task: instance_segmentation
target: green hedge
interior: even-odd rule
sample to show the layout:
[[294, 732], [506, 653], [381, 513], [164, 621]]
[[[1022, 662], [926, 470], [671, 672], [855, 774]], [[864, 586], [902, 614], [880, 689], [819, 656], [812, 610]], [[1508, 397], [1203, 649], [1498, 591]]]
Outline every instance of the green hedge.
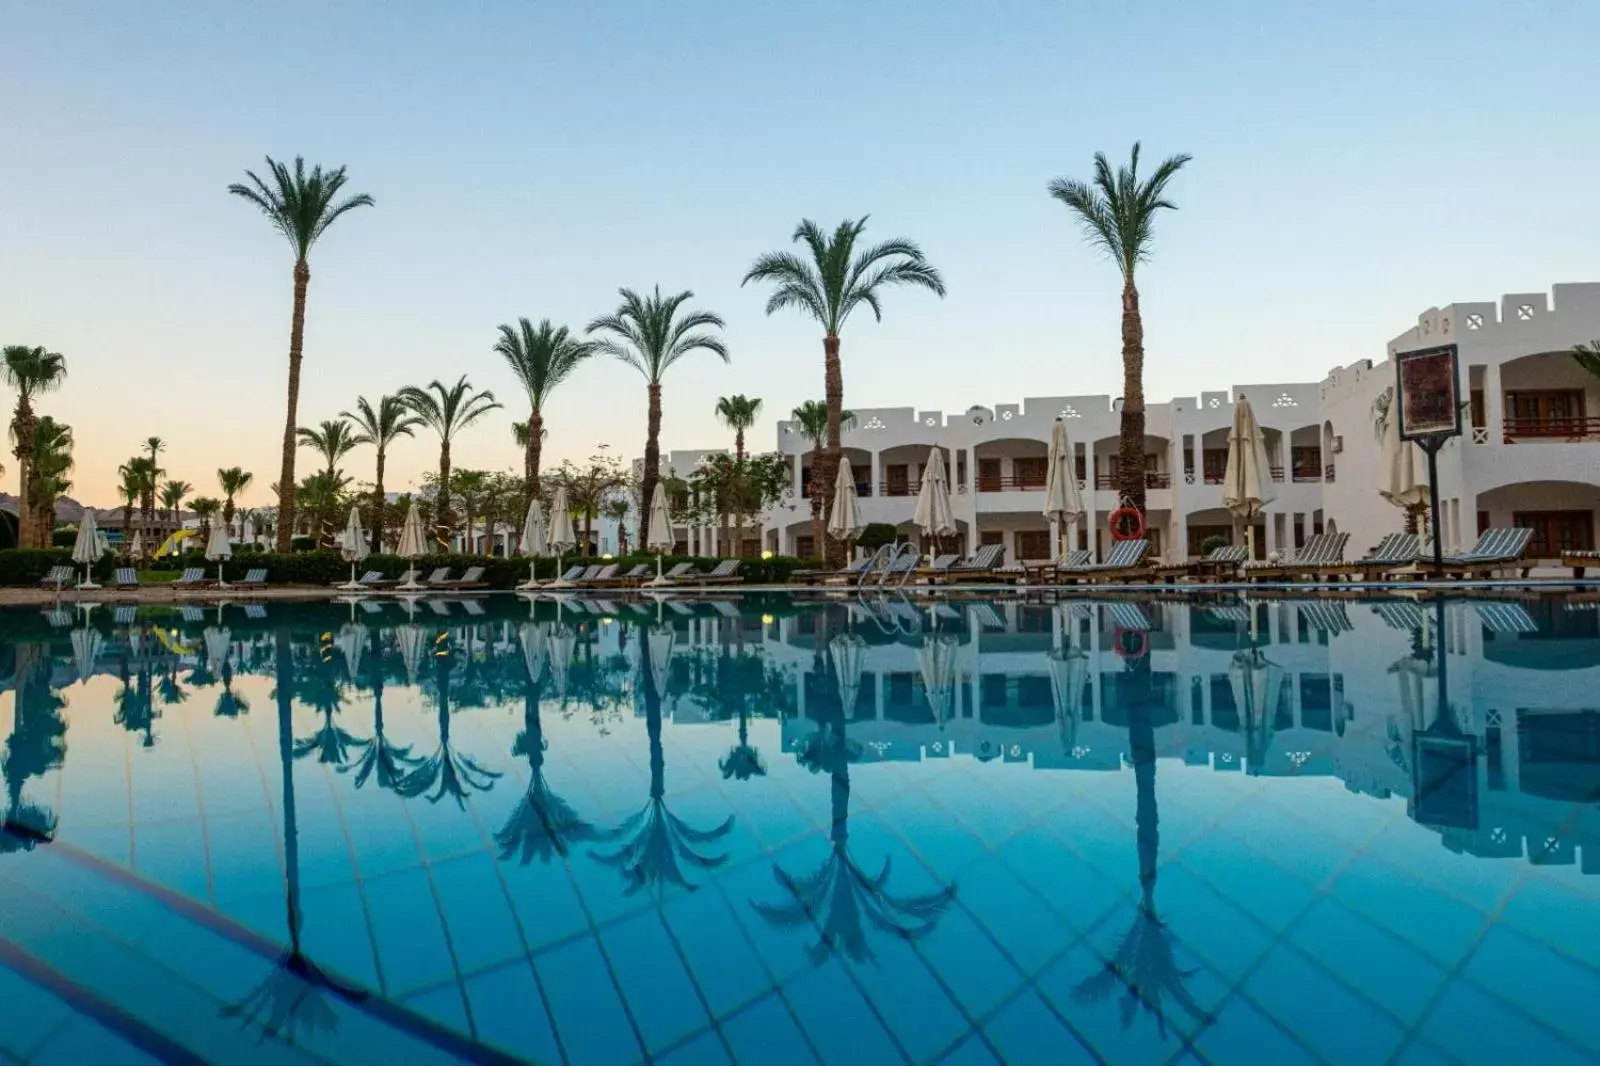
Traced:
[[[82, 567], [73, 563], [70, 549], [53, 548], [49, 549], [11, 549], [0, 551], [0, 586], [36, 586], [49, 570], [56, 565], [71, 565], [81, 578]], [[92, 568], [97, 581], [109, 577], [115, 563], [112, 557], [107, 556]]]

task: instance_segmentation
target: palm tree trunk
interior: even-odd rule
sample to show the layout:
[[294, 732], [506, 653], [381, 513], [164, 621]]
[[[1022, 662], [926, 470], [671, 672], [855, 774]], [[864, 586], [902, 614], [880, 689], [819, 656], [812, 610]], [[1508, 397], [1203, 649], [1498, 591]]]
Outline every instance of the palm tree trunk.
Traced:
[[377, 450], [374, 497], [374, 508], [370, 541], [370, 550], [374, 553], [381, 553], [386, 497], [384, 481], [386, 457], [384, 448], [380, 445]]
[[[843, 406], [842, 372], [839, 352], [840, 338], [831, 332], [824, 338], [825, 358], [825, 399], [827, 411], [827, 435], [824, 450], [813, 468], [815, 476], [823, 478], [821, 488], [825, 514], [831, 513], [836, 479], [841, 457], [841, 425]], [[844, 543], [825, 538], [820, 546], [826, 565], [835, 567], [844, 566], [847, 550]]]
[[643, 476], [641, 486], [641, 499], [643, 503], [638, 524], [638, 544], [648, 544], [648, 513], [659, 476], [659, 438], [661, 418], [661, 387], [659, 381], [650, 381], [647, 387], [648, 404], [647, 413], [647, 437], [645, 447]]
[[523, 501], [524, 513], [539, 490], [542, 426], [542, 411], [537, 407], [533, 407], [530, 413], [527, 441], [525, 448], [525, 475], [526, 483]]
[[436, 541], [444, 551], [448, 551], [451, 525], [449, 482], [451, 467], [450, 444], [446, 441], [441, 444], [438, 494], [435, 512]]
[[125, 504], [123, 511], [122, 534], [123, 554], [125, 558], [130, 558], [131, 542], [130, 532], [131, 528], [132, 506], [130, 502]]
[[1146, 496], [1145, 451], [1145, 415], [1142, 377], [1144, 356], [1142, 323], [1138, 293], [1131, 278], [1125, 281], [1122, 297], [1122, 330], [1124, 382], [1120, 426], [1120, 442], [1118, 468], [1121, 503], [1144, 512]]
[[824, 552], [823, 494], [821, 483], [817, 475], [817, 465], [820, 460], [820, 453], [813, 449], [813, 465], [807, 491], [810, 497], [812, 516], [813, 558], [822, 559]]
[[35, 419], [31, 406], [24, 397], [19, 397], [12, 424], [15, 443], [14, 454], [18, 462], [19, 480], [18, 511], [18, 547], [25, 548], [31, 546], [32, 528], [31, 482], [32, 468], [31, 458], [34, 443]]
[[295, 464], [297, 444], [297, 413], [303, 343], [306, 292], [310, 275], [308, 263], [302, 258], [295, 263], [293, 274], [293, 305], [289, 357], [286, 419], [283, 437], [279, 489], [279, 512], [276, 550], [281, 553], [290, 552], [294, 520]]

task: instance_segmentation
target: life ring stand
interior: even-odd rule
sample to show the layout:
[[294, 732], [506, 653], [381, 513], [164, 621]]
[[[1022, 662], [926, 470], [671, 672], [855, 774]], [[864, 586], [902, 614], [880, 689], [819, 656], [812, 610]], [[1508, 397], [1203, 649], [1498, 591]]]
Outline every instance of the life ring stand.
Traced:
[[1146, 531], [1145, 519], [1141, 511], [1135, 507], [1123, 505], [1112, 511], [1108, 518], [1108, 525], [1113, 541], [1125, 541], [1143, 539]]
[[[1148, 654], [1148, 636], [1144, 631], [1135, 629], [1125, 629], [1117, 627], [1113, 635], [1113, 650], [1118, 657], [1130, 661], [1142, 659]], [[1136, 638], [1136, 643], [1130, 647], [1126, 637]]]

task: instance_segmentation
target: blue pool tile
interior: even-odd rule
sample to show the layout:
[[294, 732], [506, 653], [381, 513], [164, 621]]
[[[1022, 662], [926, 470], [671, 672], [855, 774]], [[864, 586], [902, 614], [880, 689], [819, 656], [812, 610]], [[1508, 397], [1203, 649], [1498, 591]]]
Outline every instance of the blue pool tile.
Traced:
[[774, 993], [741, 1011], [723, 1024], [723, 1030], [738, 1062], [769, 1064], [773, 1066], [810, 1066], [817, 1061], [784, 1001]]
[[1593, 1028], [1596, 1004], [1600, 1004], [1600, 973], [1583, 963], [1554, 954], [1527, 938], [1502, 926], [1488, 932], [1463, 971], [1471, 980], [1519, 1007], [1522, 1011], [1568, 1035], [1575, 1041], [1586, 1045], [1600, 1058], [1600, 1032]]
[[1318, 965], [1337, 975], [1406, 1024], [1413, 1025], [1447, 979], [1443, 970], [1393, 934], [1364, 919], [1332, 899], [1322, 899], [1290, 930], [1289, 939], [1317, 961]]
[[540, 995], [531, 967], [525, 963], [519, 962], [473, 977], [466, 986], [478, 1039], [491, 1046], [537, 1062], [560, 1062], [560, 1052], [553, 1026]]
[[779, 911], [787, 910], [794, 902], [775, 874], [780, 869], [797, 879], [811, 876], [828, 860], [829, 852], [824, 843], [809, 841], [785, 849], [774, 856], [770, 865], [764, 862], [747, 864], [725, 874], [718, 881], [737, 917], [743, 923], [755, 950], [776, 980], [782, 982], [791, 975], [814, 964], [809, 953], [821, 940], [817, 927], [809, 922], [789, 923], [780, 916], [769, 917], [757, 909], [757, 905]]
[[682, 949], [690, 970], [714, 1016], [719, 1017], [768, 992], [769, 983], [760, 959], [749, 942], [743, 925], [730, 908], [727, 900], [718, 887], [684, 894], [665, 905], [660, 913]]
[[1001, 1062], [977, 1034], [962, 1041], [959, 1045], [937, 1060], [939, 1066], [1000, 1066]]
[[1236, 980], [1256, 964], [1272, 941], [1272, 934], [1262, 925], [1182, 865], [1160, 868], [1153, 894], [1156, 913], [1177, 938], [1197, 954], [1205, 964], [1231, 980]]
[[532, 952], [584, 933], [589, 928], [589, 918], [564, 863], [545, 865], [535, 863], [525, 867], [505, 860], [497, 860], [523, 933]]
[[1291, 949], [1282, 946], [1269, 954], [1243, 988], [1257, 1004], [1329, 1061], [1384, 1062], [1404, 1035], [1400, 1027], [1371, 1003]]
[[476, 971], [525, 954], [505, 889], [500, 881], [494, 859], [488, 853], [479, 853], [432, 865], [433, 884], [445, 919], [454, 953], [463, 971]]
[[1392, 1060], [1393, 1066], [1457, 1066], [1458, 1061], [1427, 1041], [1419, 1037], [1412, 1037]]
[[1577, 1066], [1581, 1063], [1593, 1064], [1594, 1058], [1507, 1004], [1477, 989], [1470, 981], [1455, 980], [1424, 1021], [1421, 1031], [1429, 1040], [1464, 1062], [1490, 1064], [1525, 1063], [1540, 1066]]
[[1352, 848], [1318, 824], [1308, 824], [1289, 819], [1260, 804], [1243, 803], [1234, 808], [1218, 825], [1221, 830], [1245, 844], [1258, 855], [1291, 870], [1300, 877], [1316, 885], [1325, 882], [1352, 858]]
[[574, 1063], [610, 1063], [632, 1061], [640, 1055], [638, 1038], [605, 962], [594, 941], [585, 939], [549, 950], [536, 958], [536, 967], [551, 1003], [551, 1011], [563, 1046]]
[[471, 1032], [468, 1015], [468, 1004], [464, 1001], [462, 991], [457, 985], [450, 985], [401, 999], [402, 1006], [456, 1033], [466, 1034]]
[[1535, 876], [1526, 879], [1520, 888], [1507, 901], [1501, 915], [1502, 921], [1539, 942], [1576, 957], [1593, 967], [1600, 968], [1600, 920], [1596, 920], [1596, 905], [1593, 899], [1545, 877]]
[[457, 968], [432, 889], [424, 870], [412, 870], [375, 879], [364, 883], [368, 917], [379, 947], [379, 962], [391, 994], [401, 995], [455, 978]]
[[1081, 1040], [1110, 1062], [1159, 1062], [1181, 1050], [1186, 1038], [1201, 1029], [1226, 990], [1216, 976], [1192, 963], [1176, 962], [1157, 983], [1132, 991], [1127, 976], [1113, 968], [1103, 955], [1083, 946], [1070, 952], [1039, 978], [1039, 991], [1072, 1026]]
[[691, 977], [678, 954], [674, 942], [656, 911], [650, 910], [608, 927], [601, 933], [601, 942], [647, 1047], [654, 1055], [710, 1023]]
[[732, 1066], [732, 1061], [718, 1034], [714, 1031], [709, 1031], [654, 1060], [662, 1066]]
[[1314, 1066], [1318, 1061], [1299, 1041], [1284, 1031], [1246, 1000], [1236, 997], [1226, 1002], [1212, 1024], [1201, 1031], [1196, 1040], [1196, 1046], [1209, 1063], [1219, 1066], [1259, 1066], [1268, 1062], [1275, 1066]]
[[947, 912], [932, 932], [917, 942], [918, 951], [970, 1016], [979, 1017], [987, 1014], [1023, 982], [1023, 975], [1006, 957], [984, 929], [980, 928], [964, 905], [958, 904]]
[[998, 850], [998, 856], [1019, 878], [1033, 888], [1069, 926], [1081, 932], [1089, 929], [1124, 898], [1125, 893], [1048, 832], [1031, 827], [1019, 833]]
[[960, 881], [958, 898], [1025, 974], [1032, 974], [1075, 937], [1072, 931], [1042, 899], [998, 862], [990, 862], [971, 868]]
[[1078, 1040], [1067, 1026], [1034, 991], [1026, 990], [1003, 1007], [985, 1026], [986, 1035], [1006, 1063], [1092, 1064], [1097, 1060]]
[[1455, 853], [1445, 848], [1433, 832], [1406, 819], [1392, 824], [1365, 846], [1367, 853], [1392, 865], [1418, 880], [1437, 888], [1485, 913], [1493, 913], [1526, 876], [1527, 868], [1524, 864]]
[[826, 1065], [901, 1061], [903, 1056], [861, 993], [848, 978], [841, 963], [833, 962], [801, 974], [786, 986], [785, 994], [808, 1038]]
[[1207, 882], [1251, 917], [1277, 932], [1283, 932], [1318, 896], [1316, 886], [1226, 834], [1211, 834], [1184, 847], [1178, 856], [1181, 864]]
[[857, 980], [885, 1023], [915, 1061], [924, 1061], [955, 1042], [967, 1027], [962, 1016], [924, 960], [912, 945], [893, 936], [869, 932], [869, 944], [874, 956], [866, 961], [849, 963]]
[[4, 1004], [5, 1025], [0, 1025], [0, 1048], [20, 1060], [63, 1025], [71, 1021], [73, 1012], [65, 1003], [29, 982], [9, 969], [0, 966], [0, 1003]]
[[143, 1051], [125, 1039], [85, 1019], [81, 1019], [63, 1028], [27, 1060], [30, 1066], [80, 1066], [87, 1063], [103, 1066], [154, 1066], [160, 1061]]
[[1380, 860], [1362, 857], [1349, 864], [1328, 888], [1331, 896], [1407, 941], [1448, 969], [1462, 960], [1482, 931], [1484, 918], [1477, 910], [1411, 878]]
[[301, 938], [304, 952], [332, 972], [369, 987], [378, 987], [377, 952], [367, 922], [367, 909], [358, 887], [352, 883], [311, 889], [300, 894], [300, 908], [302, 919]]

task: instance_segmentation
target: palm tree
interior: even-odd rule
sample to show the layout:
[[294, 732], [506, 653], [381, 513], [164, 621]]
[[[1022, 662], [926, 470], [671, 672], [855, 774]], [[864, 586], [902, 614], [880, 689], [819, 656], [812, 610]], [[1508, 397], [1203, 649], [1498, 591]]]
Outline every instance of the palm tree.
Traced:
[[[762, 406], [762, 400], [738, 394], [730, 397], [719, 397], [715, 409], [718, 419], [735, 433], [735, 457], [736, 470], [745, 458], [745, 432], [754, 425]], [[723, 536], [725, 541], [729, 540], [727, 508], [723, 508]], [[743, 540], [741, 519], [737, 533], [741, 545]], [[736, 549], [729, 554], [737, 554]]]
[[[828, 430], [828, 408], [822, 401], [808, 400], [792, 410], [791, 416], [797, 423], [803, 436], [810, 442], [812, 449], [812, 461], [811, 474], [807, 488], [811, 503], [814, 551], [821, 552], [824, 542], [824, 503], [826, 487], [819, 475], [820, 454]], [[841, 430], [853, 427], [856, 421], [855, 411], [843, 410], [840, 417]]]
[[1121, 332], [1124, 381], [1120, 423], [1118, 470], [1122, 505], [1145, 511], [1145, 419], [1143, 385], [1143, 327], [1135, 276], [1136, 266], [1149, 258], [1156, 213], [1176, 206], [1165, 198], [1166, 185], [1193, 158], [1185, 153], [1165, 159], [1147, 179], [1141, 181], [1138, 172], [1140, 144], [1134, 143], [1129, 164], [1113, 173], [1105, 154], [1096, 152], [1093, 184], [1058, 177], [1049, 184], [1049, 194], [1071, 210], [1089, 242], [1116, 261], [1123, 279]]
[[[461, 500], [464, 523], [464, 553], [474, 553], [474, 518], [484, 514], [486, 499], [490, 486], [489, 473], [479, 470], [456, 470], [453, 475], [454, 482], [453, 489], [455, 496]], [[486, 522], [486, 532], [493, 528]]]
[[122, 538], [124, 555], [128, 554], [131, 548], [131, 521], [134, 508], [140, 496], [142, 481], [139, 470], [130, 463], [123, 463], [118, 470], [120, 480], [118, 490], [123, 502], [122, 530], [123, 534]]
[[168, 522], [176, 527], [183, 502], [192, 490], [192, 485], [186, 481], [176, 480], [169, 480], [163, 484], [160, 490], [160, 503], [167, 513]]
[[663, 297], [658, 284], [652, 295], [642, 296], [627, 288], [618, 290], [623, 302], [614, 313], [594, 319], [588, 326], [588, 331], [605, 334], [597, 350], [615, 357], [638, 370], [647, 379], [647, 431], [640, 499], [646, 502], [639, 515], [638, 544], [647, 544], [648, 505], [660, 475], [661, 376], [678, 360], [699, 349], [711, 352], [729, 362], [729, 352], [721, 339], [706, 330], [726, 328], [722, 318], [705, 310], [686, 310], [680, 317], [679, 310], [694, 294], [687, 290], [670, 297]]
[[[843, 391], [839, 333], [852, 311], [865, 304], [880, 322], [883, 291], [896, 286], [917, 286], [944, 297], [946, 289], [942, 278], [913, 241], [900, 237], [856, 251], [856, 243], [865, 228], [867, 217], [841, 222], [830, 237], [811, 219], [801, 221], [792, 240], [805, 243], [809, 258], [786, 252], [771, 252], [759, 257], [740, 284], [756, 281], [771, 282], [775, 286], [766, 306], [767, 315], [785, 308], [800, 308], [824, 327], [825, 400], [829, 417], [821, 462], [814, 465], [814, 477], [822, 476], [825, 507], [831, 507], [835, 475], [841, 454], [840, 436], [843, 407]], [[827, 545], [827, 559], [842, 564], [846, 547], [841, 543]]]
[[385, 504], [386, 500], [385, 481], [387, 449], [402, 436], [413, 437], [415, 428], [423, 423], [397, 395], [381, 395], [375, 407], [364, 397], [358, 397], [355, 413], [341, 411], [341, 417], [353, 423], [357, 431], [352, 443], [374, 445], [376, 452], [376, 465], [373, 516], [371, 520], [371, 549], [374, 553], [382, 551]]
[[1577, 344], [1569, 352], [1572, 359], [1593, 377], [1600, 379], [1600, 339], [1586, 344]]
[[[337, 492], [347, 481], [338, 463], [358, 445], [358, 435], [355, 428], [342, 417], [321, 422], [317, 428], [300, 427], [297, 434], [300, 443], [318, 453], [323, 461], [323, 468], [318, 474], [318, 485], [322, 490], [318, 495], [319, 506], [304, 508], [314, 515], [318, 537], [336, 521]], [[301, 490], [297, 487], [294, 495], [298, 496]]]
[[141, 515], [144, 525], [148, 528], [153, 520], [156, 503], [156, 494], [161, 478], [167, 472], [159, 466], [159, 454], [166, 448], [166, 443], [160, 436], [149, 436], [143, 444], [147, 453], [144, 466], [145, 482], [141, 498]]
[[69, 476], [74, 466], [72, 455], [74, 440], [71, 427], [48, 416], [40, 416], [34, 425], [33, 450], [30, 459], [30, 506], [35, 522], [36, 534], [35, 547], [48, 547], [54, 530], [56, 501], [71, 490], [72, 483]]
[[526, 317], [520, 318], [517, 328], [507, 324], [500, 325], [500, 338], [493, 347], [505, 360], [527, 393], [530, 405], [530, 416], [521, 435], [524, 449], [524, 476], [526, 484], [523, 500], [524, 509], [532, 497], [538, 495], [541, 447], [544, 434], [542, 408], [552, 392], [585, 360], [596, 353], [597, 344], [570, 335], [566, 327], [554, 327], [548, 319], [542, 320], [536, 329]]
[[10, 428], [19, 469], [19, 547], [48, 546], [37, 544], [38, 534], [30, 505], [31, 460], [38, 420], [32, 404], [36, 397], [59, 388], [66, 376], [65, 356], [39, 347], [11, 345], [0, 351], [0, 374], [6, 384], [17, 391], [17, 399]]
[[197, 497], [190, 502], [191, 509], [199, 521], [199, 533], [202, 543], [209, 540], [212, 520], [221, 509], [221, 501], [208, 497]]
[[436, 379], [424, 389], [408, 385], [399, 394], [402, 401], [418, 418], [421, 423], [434, 430], [440, 438], [440, 450], [438, 480], [438, 497], [435, 510], [436, 535], [441, 547], [447, 547], [452, 524], [449, 510], [451, 457], [451, 443], [457, 433], [475, 423], [491, 411], [502, 408], [490, 390], [475, 391], [464, 373], [455, 384], [448, 388]]
[[253, 474], [237, 466], [230, 468], [222, 468], [217, 471], [219, 484], [224, 494], [222, 517], [225, 527], [231, 531], [233, 527], [232, 523], [236, 512], [235, 497], [246, 489], [253, 480]]
[[282, 443], [277, 551], [289, 551], [293, 525], [298, 400], [303, 343], [306, 290], [311, 276], [307, 258], [315, 241], [342, 215], [358, 207], [373, 205], [374, 201], [367, 193], [336, 200], [347, 179], [343, 166], [324, 171], [316, 165], [307, 174], [302, 158], [296, 157], [293, 170], [268, 156], [266, 160], [270, 182], [247, 170], [248, 184], [231, 184], [228, 191], [254, 204], [294, 248], [292, 325], [290, 337], [286, 419]]

